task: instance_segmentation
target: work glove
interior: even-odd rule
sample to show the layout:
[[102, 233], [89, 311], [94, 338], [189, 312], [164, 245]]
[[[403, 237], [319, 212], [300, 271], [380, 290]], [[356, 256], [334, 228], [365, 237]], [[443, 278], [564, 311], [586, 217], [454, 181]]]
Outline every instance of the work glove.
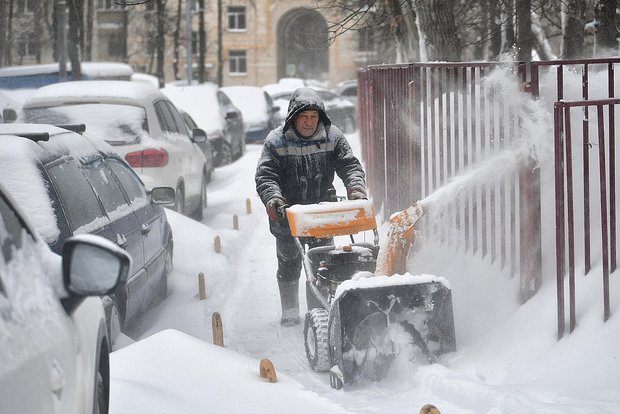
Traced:
[[286, 206], [286, 202], [283, 198], [279, 197], [273, 197], [266, 203], [266, 207], [267, 213], [270, 219], [276, 221], [283, 220], [285, 217], [285, 213], [282, 207]]
[[347, 198], [350, 200], [362, 200], [362, 199], [366, 200], [367, 196], [364, 188], [363, 187], [355, 186], [357, 187], [352, 187], [347, 190]]

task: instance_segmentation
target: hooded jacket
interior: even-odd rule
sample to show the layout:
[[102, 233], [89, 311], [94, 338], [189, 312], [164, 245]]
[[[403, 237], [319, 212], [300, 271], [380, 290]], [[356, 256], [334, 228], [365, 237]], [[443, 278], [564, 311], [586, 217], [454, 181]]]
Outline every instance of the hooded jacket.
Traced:
[[[365, 174], [359, 161], [353, 154], [349, 144], [339, 128], [332, 125], [319, 94], [311, 88], [299, 88], [293, 94], [290, 100], [286, 119], [283, 125], [271, 131], [265, 141], [255, 174], [256, 189], [264, 205], [274, 197], [282, 197], [288, 205], [299, 204], [310, 204], [330, 200], [330, 189], [334, 189], [333, 184], [335, 173], [341, 178], [347, 190], [355, 189], [365, 193]], [[298, 114], [307, 110], [317, 110], [319, 114], [319, 121], [317, 129], [313, 135], [307, 138], [301, 137], [295, 129], [293, 121]], [[276, 235], [291, 234], [287, 222], [270, 220], [270, 231]]]

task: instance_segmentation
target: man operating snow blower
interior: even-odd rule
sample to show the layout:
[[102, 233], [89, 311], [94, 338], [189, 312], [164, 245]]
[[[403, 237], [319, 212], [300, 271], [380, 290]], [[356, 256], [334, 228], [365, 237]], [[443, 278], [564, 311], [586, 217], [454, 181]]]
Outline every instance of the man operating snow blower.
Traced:
[[[341, 178], [347, 190], [348, 200], [367, 199], [364, 171], [358, 159], [354, 156], [348, 143], [341, 130], [332, 124], [326, 113], [323, 101], [315, 90], [308, 88], [299, 88], [293, 94], [289, 103], [285, 124], [271, 131], [265, 141], [255, 174], [256, 189], [267, 210], [271, 232], [276, 238], [276, 252], [278, 263], [277, 278], [282, 308], [281, 324], [287, 326], [298, 324], [300, 320], [299, 315], [298, 288], [301, 271], [301, 254], [291, 234], [284, 210], [284, 206], [296, 204], [312, 204], [324, 201], [331, 201], [334, 193], [333, 181], [336, 174]], [[331, 240], [307, 238], [303, 241], [312, 247], [332, 242]]]

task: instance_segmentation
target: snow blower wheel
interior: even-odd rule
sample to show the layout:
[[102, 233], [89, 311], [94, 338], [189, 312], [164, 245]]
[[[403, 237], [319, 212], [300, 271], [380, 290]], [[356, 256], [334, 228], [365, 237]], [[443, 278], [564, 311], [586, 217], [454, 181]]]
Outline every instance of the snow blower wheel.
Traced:
[[325, 372], [329, 370], [330, 366], [328, 339], [328, 313], [325, 309], [319, 308], [313, 308], [306, 315], [304, 328], [305, 348], [306, 354], [309, 364], [313, 371], [318, 372]]

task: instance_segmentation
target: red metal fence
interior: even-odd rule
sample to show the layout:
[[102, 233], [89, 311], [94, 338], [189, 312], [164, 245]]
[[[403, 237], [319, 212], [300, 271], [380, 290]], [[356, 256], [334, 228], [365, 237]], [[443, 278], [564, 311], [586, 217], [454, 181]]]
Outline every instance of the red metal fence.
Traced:
[[[432, 197], [464, 174], [476, 175], [477, 165], [494, 158], [501, 164], [503, 156], [524, 140], [522, 124], [530, 117], [523, 103], [501, 90], [506, 87], [491, 76], [498, 69], [514, 75], [523, 90], [537, 96], [553, 96], [553, 102], [564, 99], [575, 87], [565, 82], [565, 73], [581, 72], [581, 95], [571, 99], [589, 100], [589, 80], [592, 73], [607, 72], [607, 97], [614, 97], [614, 68], [620, 59], [590, 59], [577, 61], [555, 61], [526, 63], [433, 63], [371, 66], [358, 74], [358, 103], [360, 133], [369, 186], [377, 210], [383, 212], [385, 218], [419, 200]], [[497, 175], [496, 179], [475, 179], [465, 188], [454, 187], [447, 201], [434, 206], [433, 234], [449, 249], [460, 250], [508, 267], [511, 273], [520, 275], [520, 299], [525, 302], [537, 291], [542, 277], [541, 220], [552, 221], [541, 215], [540, 169], [533, 158], [518, 157], [518, 166], [513, 173]], [[478, 174], [493, 174], [492, 167], [489, 171], [480, 166]], [[610, 113], [610, 125], [614, 124], [613, 109]], [[556, 263], [563, 259], [557, 252]], [[564, 273], [564, 268], [558, 265], [558, 272]]]

